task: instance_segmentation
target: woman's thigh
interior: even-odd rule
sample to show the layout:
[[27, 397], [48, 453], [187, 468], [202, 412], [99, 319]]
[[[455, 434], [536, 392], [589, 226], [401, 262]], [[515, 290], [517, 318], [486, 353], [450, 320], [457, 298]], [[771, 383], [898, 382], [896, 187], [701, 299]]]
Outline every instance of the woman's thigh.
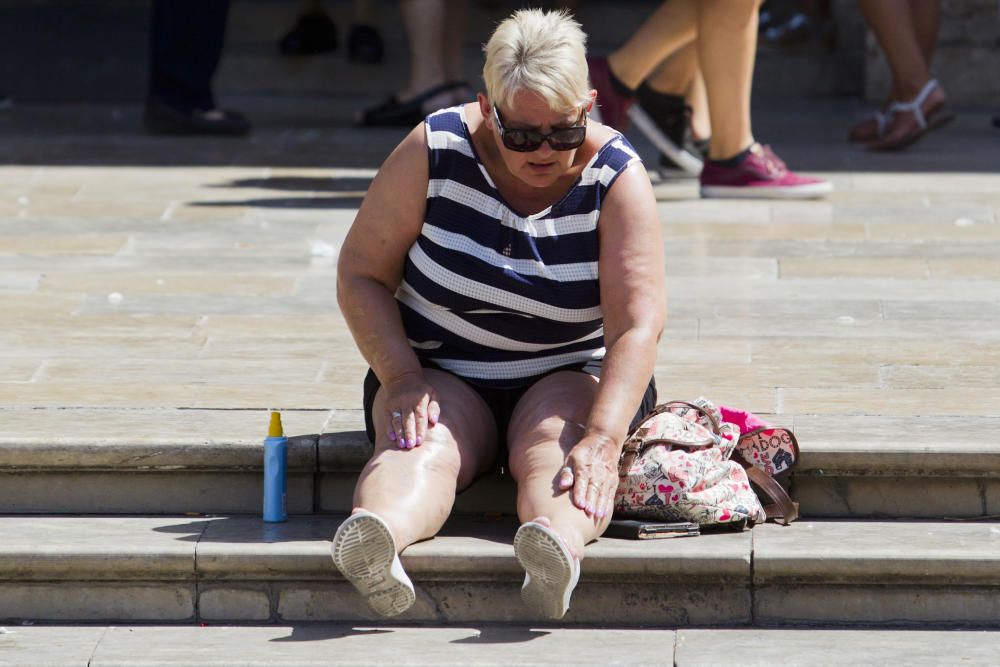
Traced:
[[581, 439], [598, 386], [598, 379], [586, 373], [575, 371], [562, 371], [543, 377], [525, 393], [513, 410], [508, 431], [509, 465], [515, 480], [522, 480], [534, 474], [542, 473], [555, 475], [569, 452]]
[[458, 490], [465, 488], [478, 476], [489, 470], [494, 463], [497, 453], [496, 425], [490, 409], [480, 395], [467, 383], [450, 373], [433, 369], [423, 369], [425, 379], [435, 390], [440, 408], [438, 423], [429, 429], [423, 443], [413, 450], [399, 450], [397, 443], [388, 439], [388, 416], [384, 406], [385, 392], [380, 387], [375, 396], [372, 413], [375, 430], [375, 458], [382, 452], [400, 452], [405, 455], [414, 455], [414, 460], [437, 466], [446, 465], [456, 468]]

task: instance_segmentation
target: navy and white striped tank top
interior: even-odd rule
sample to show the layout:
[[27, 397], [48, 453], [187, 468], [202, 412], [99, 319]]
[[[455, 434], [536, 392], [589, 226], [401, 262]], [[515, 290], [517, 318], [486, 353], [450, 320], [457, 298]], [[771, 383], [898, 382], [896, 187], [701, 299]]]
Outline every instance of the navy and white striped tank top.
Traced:
[[603, 198], [619, 174], [639, 157], [621, 134], [604, 145], [583, 170], [576, 183], [557, 203], [538, 213], [524, 216], [505, 203], [474, 149], [462, 106], [436, 112], [425, 119], [430, 164], [425, 218], [420, 236], [408, 252], [402, 281], [396, 295], [408, 339], [418, 356], [477, 385], [498, 388], [524, 387], [555, 368], [579, 366], [604, 357], [603, 325], [598, 278], [598, 223]]

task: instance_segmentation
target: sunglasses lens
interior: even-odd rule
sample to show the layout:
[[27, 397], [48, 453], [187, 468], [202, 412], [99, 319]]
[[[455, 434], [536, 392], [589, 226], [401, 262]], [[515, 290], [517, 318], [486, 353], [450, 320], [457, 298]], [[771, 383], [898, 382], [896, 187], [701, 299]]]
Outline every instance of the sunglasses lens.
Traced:
[[550, 144], [554, 150], [561, 151], [571, 150], [580, 146], [586, 138], [586, 127], [573, 127], [558, 130], [553, 132], [549, 137]]
[[503, 135], [502, 139], [504, 144], [508, 149], [519, 152], [531, 152], [537, 150], [541, 145], [544, 140], [543, 136], [536, 132], [524, 130], [506, 130]]

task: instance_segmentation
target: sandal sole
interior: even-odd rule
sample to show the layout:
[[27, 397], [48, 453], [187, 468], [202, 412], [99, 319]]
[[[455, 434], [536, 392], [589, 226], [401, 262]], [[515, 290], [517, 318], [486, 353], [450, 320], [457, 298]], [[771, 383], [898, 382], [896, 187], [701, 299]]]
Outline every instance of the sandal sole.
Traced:
[[331, 548], [334, 564], [344, 576], [361, 594], [371, 609], [382, 616], [394, 616], [404, 612], [415, 603], [415, 594], [412, 583], [400, 564], [391, 533], [381, 519], [369, 512], [350, 516], [337, 530]]
[[540, 524], [528, 523], [520, 527], [514, 539], [514, 548], [517, 559], [527, 573], [521, 592], [522, 600], [527, 606], [546, 618], [561, 619], [568, 610], [570, 599], [579, 577], [578, 567], [574, 568], [575, 560], [554, 532]]

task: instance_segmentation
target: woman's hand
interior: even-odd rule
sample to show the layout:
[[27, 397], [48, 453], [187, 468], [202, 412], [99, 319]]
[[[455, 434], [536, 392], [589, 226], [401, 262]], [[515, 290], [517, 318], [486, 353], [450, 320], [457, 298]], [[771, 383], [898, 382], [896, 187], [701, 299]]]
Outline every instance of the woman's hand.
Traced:
[[588, 516], [603, 518], [612, 514], [615, 493], [618, 485], [618, 464], [621, 446], [608, 436], [587, 433], [570, 452], [566, 464], [560, 471], [558, 485], [561, 490], [572, 490], [572, 500], [575, 506], [585, 511]]
[[410, 372], [399, 376], [384, 384], [385, 396], [384, 408], [387, 414], [388, 434], [390, 440], [395, 441], [400, 449], [411, 449], [422, 444], [428, 428], [432, 427], [437, 423], [440, 413], [440, 407], [433, 387], [425, 381], [422, 373]]

